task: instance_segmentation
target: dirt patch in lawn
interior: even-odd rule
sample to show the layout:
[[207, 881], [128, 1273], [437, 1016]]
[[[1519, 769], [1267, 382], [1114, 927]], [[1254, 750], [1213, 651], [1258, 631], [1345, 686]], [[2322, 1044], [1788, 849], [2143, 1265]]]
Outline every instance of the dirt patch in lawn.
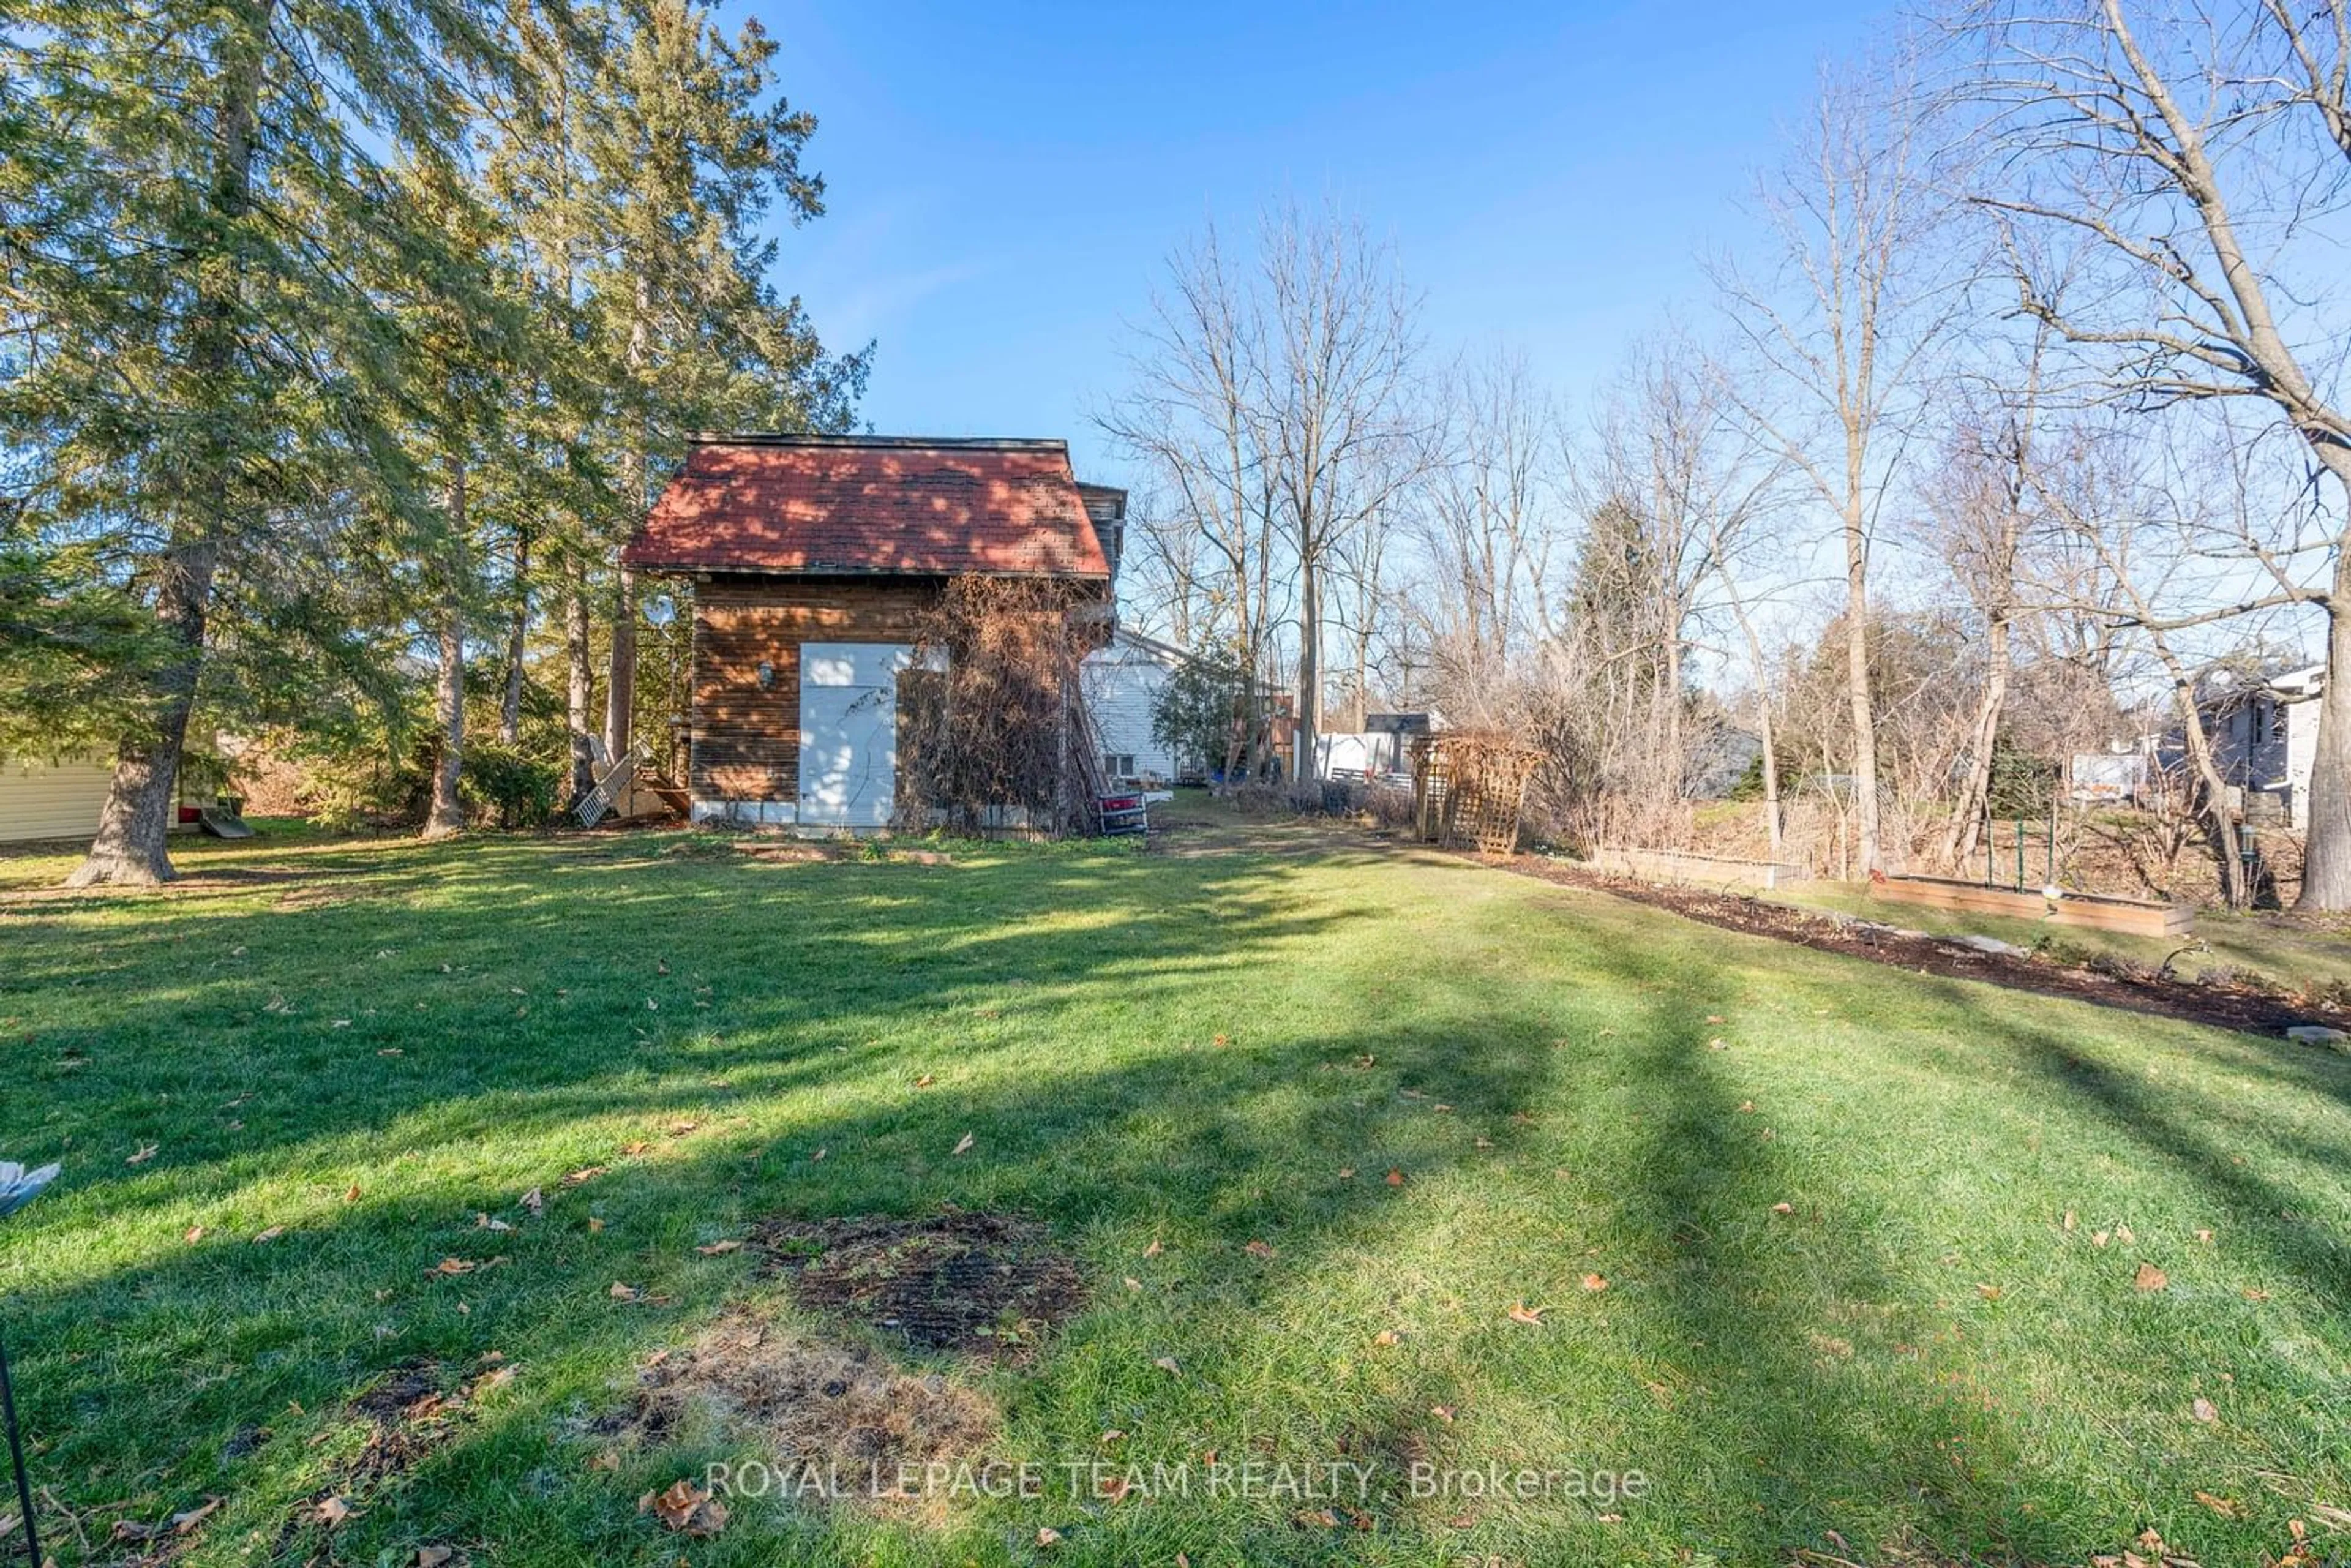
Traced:
[[1709, 925], [1947, 977], [1980, 980], [2016, 989], [2174, 1018], [2202, 1025], [2273, 1036], [2296, 1024], [2317, 1023], [2351, 1030], [2351, 1009], [2247, 986], [2182, 980], [2126, 964], [2071, 966], [2039, 956], [1977, 951], [1949, 937], [1911, 935], [1870, 923], [1850, 921], [1740, 894], [1605, 877], [1539, 856], [1520, 855], [1499, 863], [1513, 871], [1560, 884], [1601, 891]]
[[766, 1254], [768, 1271], [789, 1281], [793, 1298], [806, 1308], [853, 1320], [879, 1333], [923, 1350], [962, 1352], [1015, 1360], [1030, 1353], [1052, 1327], [1079, 1310], [1084, 1301], [1083, 1281], [1074, 1262], [1051, 1246], [1042, 1226], [1015, 1216], [952, 1212], [922, 1219], [857, 1217], [820, 1220], [771, 1219], [754, 1228], [752, 1243]]
[[910, 1375], [872, 1347], [842, 1345], [777, 1322], [757, 1307], [736, 1307], [690, 1345], [657, 1354], [644, 1365], [631, 1409], [593, 1427], [598, 1434], [654, 1441], [713, 1418], [735, 1437], [758, 1447], [785, 1497], [809, 1502], [841, 1502], [896, 1513], [924, 1514], [946, 1500], [909, 1495], [898, 1488], [903, 1468], [978, 1466], [998, 1428], [998, 1412], [985, 1396], [946, 1375]]

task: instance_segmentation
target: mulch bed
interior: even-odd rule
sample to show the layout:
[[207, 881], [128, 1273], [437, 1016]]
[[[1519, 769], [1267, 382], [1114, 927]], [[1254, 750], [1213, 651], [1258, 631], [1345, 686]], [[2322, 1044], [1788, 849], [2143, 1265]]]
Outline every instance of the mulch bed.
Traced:
[[1543, 857], [1521, 854], [1491, 863], [1548, 882], [1606, 893], [1708, 925], [1894, 966], [1933, 976], [1982, 981], [2022, 991], [2085, 1001], [2224, 1029], [2273, 1036], [2294, 1025], [2314, 1023], [2351, 1029], [2351, 1010], [2245, 986], [2182, 980], [2120, 966], [2070, 966], [2046, 958], [1977, 952], [1947, 937], [1911, 936], [1749, 896], [1686, 886], [1661, 885], [1603, 876]]
[[851, 1319], [921, 1349], [1018, 1358], [1034, 1348], [1045, 1333], [1084, 1304], [1083, 1280], [1073, 1261], [1050, 1245], [1043, 1226], [1011, 1215], [952, 1212], [917, 1220], [857, 1217], [816, 1220], [773, 1218], [754, 1228], [752, 1243], [767, 1255], [768, 1272], [789, 1279], [795, 1301], [809, 1309]]

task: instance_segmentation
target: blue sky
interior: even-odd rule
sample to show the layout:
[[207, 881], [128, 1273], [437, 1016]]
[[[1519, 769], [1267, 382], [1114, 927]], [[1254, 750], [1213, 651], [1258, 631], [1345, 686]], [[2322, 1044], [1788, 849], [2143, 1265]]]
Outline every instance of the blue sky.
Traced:
[[880, 343], [866, 416], [882, 433], [1067, 435], [1082, 474], [1119, 478], [1086, 414], [1119, 387], [1127, 322], [1140, 319], [1169, 251], [1212, 218], [1228, 233], [1247, 228], [1269, 199], [1334, 200], [1397, 247], [1436, 352], [1510, 344], [1571, 398], [1610, 371], [1632, 336], [1707, 308], [1698, 255], [1737, 242], [1747, 226], [1736, 204], [1784, 126], [1802, 112], [1822, 59], [1864, 47], [1885, 16], [1876, 5], [1600, 4], [1507, 8], [1101, 4], [1063, 6], [761, 0], [727, 6], [730, 20], [756, 15], [779, 40], [786, 93], [820, 118], [811, 158], [829, 183], [828, 215], [785, 236], [777, 281], [801, 295], [831, 343]]

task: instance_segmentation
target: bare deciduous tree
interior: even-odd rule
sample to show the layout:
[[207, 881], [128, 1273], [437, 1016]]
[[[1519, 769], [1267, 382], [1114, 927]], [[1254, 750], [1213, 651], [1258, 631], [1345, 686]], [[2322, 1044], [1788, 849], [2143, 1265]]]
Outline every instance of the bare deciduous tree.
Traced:
[[1748, 418], [1771, 438], [1834, 517], [1844, 563], [1846, 696], [1853, 731], [1853, 768], [1862, 868], [1882, 871], [1876, 728], [1868, 686], [1869, 568], [1872, 544], [1916, 416], [1923, 365], [1950, 313], [1952, 297], [1937, 272], [1949, 236], [1938, 229], [1947, 211], [1932, 174], [1908, 75], [1896, 70], [1876, 78], [1825, 73], [1815, 114], [1800, 149], [1760, 186], [1759, 205], [1776, 246], [1774, 273], [1759, 282], [1727, 266], [1716, 270], [1724, 308], [1753, 362], [1754, 377], [1728, 381]]
[[[1955, 34], [1976, 51], [1968, 90], [1985, 110], [2009, 156], [1987, 162], [1976, 200], [2005, 219], [2020, 306], [2103, 361], [2114, 392], [2140, 404], [2257, 399], [2302, 438], [2314, 468], [2351, 497], [2351, 416], [2327, 388], [2346, 339], [2345, 321], [2319, 286], [2341, 269], [2335, 241], [2314, 219], [2351, 173], [2351, 9], [2341, 0], [2300, 6], [2262, 0], [2223, 10], [2105, 0], [2056, 9], [1991, 0], [1960, 12]], [[2330, 677], [2322, 702], [2301, 905], [2322, 910], [2351, 909], [2351, 685]], [[2327, 613], [2330, 674], [2351, 664], [2351, 538], [2338, 531], [2326, 580], [2303, 592]], [[2060, 293], [2052, 274], [2087, 267], [2106, 286]]]

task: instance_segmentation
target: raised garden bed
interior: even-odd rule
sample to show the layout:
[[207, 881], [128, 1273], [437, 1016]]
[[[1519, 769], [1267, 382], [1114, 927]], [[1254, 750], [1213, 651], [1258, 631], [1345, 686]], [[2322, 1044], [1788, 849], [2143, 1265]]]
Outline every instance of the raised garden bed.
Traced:
[[1623, 848], [1598, 848], [1592, 851], [1586, 862], [1602, 873], [1646, 880], [1771, 890], [1812, 879], [1809, 868], [1792, 863], [1739, 859], [1679, 852]]
[[1936, 907], [2155, 936], [2183, 936], [2193, 930], [2194, 909], [2188, 905], [2136, 900], [2065, 891], [2053, 898], [2042, 891], [2001, 888], [1950, 879], [1907, 875], [1890, 877], [1869, 887], [1873, 896]]

